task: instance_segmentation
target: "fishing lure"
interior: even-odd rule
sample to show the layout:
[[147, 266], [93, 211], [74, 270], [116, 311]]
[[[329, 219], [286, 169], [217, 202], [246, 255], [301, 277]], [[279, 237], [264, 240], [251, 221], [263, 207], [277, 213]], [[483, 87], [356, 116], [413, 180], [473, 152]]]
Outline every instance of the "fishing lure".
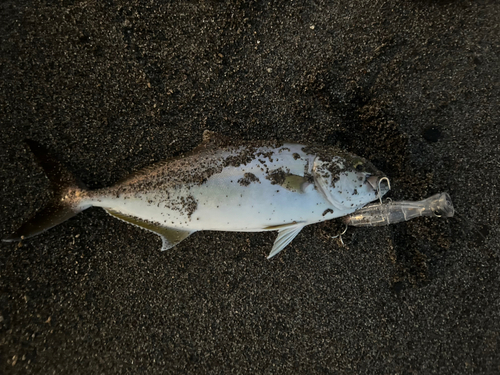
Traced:
[[415, 218], [424, 216], [439, 217], [454, 217], [454, 207], [450, 196], [446, 193], [439, 193], [420, 201], [392, 201], [383, 204], [379, 203], [373, 203], [359, 209], [355, 212], [344, 217], [343, 221], [346, 225], [358, 227], [383, 226], [410, 220]]

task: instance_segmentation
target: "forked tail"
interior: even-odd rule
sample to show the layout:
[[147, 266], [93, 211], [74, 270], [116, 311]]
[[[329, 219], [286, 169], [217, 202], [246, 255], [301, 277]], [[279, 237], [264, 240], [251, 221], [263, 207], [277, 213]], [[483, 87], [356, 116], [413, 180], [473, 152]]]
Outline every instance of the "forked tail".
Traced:
[[44, 170], [51, 184], [54, 194], [53, 198], [44, 209], [39, 211], [19, 228], [15, 233], [2, 240], [8, 242], [16, 241], [34, 236], [55, 226], [65, 221], [74, 216], [86, 208], [79, 205], [86, 188], [83, 183], [73, 176], [60, 162], [50, 155], [44, 147], [34, 141], [26, 140], [26, 143], [35, 156], [38, 163]]

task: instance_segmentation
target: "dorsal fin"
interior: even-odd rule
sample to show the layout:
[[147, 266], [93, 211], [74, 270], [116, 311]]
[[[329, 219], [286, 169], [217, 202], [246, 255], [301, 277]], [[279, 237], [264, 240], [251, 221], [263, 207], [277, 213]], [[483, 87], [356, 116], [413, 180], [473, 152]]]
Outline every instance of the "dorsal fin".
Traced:
[[202, 142], [196, 147], [185, 155], [190, 155], [203, 153], [204, 151], [211, 150], [217, 147], [221, 147], [230, 145], [234, 143], [230, 138], [219, 133], [214, 132], [209, 130], [204, 130], [202, 137]]
[[230, 138], [232, 137], [229, 137], [220, 133], [208, 130], [203, 131], [202, 140], [202, 145], [209, 146], [207, 145], [213, 146], [217, 146], [219, 147], [224, 146], [231, 145], [235, 143], [236, 142]]
[[202, 142], [192, 150], [177, 156], [161, 161], [155, 163], [137, 170], [118, 180], [115, 186], [127, 183], [132, 180], [143, 177], [151, 172], [177, 160], [185, 158], [194, 155], [199, 154], [201, 155], [207, 152], [209, 152], [218, 147], [230, 145], [231, 143], [230, 138], [218, 133], [209, 130], [205, 130], [202, 137]]
[[216, 133], [212, 131], [208, 130], [206, 130], [203, 132], [202, 139], [202, 143], [210, 143], [211, 139], [212, 139], [215, 137]]
[[161, 250], [164, 251], [169, 249], [173, 247], [179, 243], [190, 235], [196, 231], [189, 231], [167, 227], [148, 221], [142, 219], [134, 216], [129, 215], [116, 211], [112, 209], [105, 209], [109, 214], [121, 220], [131, 224], [142, 228], [155, 233], [162, 238], [162, 246]]

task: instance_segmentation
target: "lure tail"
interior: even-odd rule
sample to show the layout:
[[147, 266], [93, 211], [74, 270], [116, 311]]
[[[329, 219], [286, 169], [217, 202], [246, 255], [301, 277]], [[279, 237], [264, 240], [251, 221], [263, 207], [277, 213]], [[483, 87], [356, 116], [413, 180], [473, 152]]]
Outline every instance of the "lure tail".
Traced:
[[5, 242], [10, 242], [17, 241], [34, 236], [55, 226], [63, 222], [76, 215], [87, 207], [79, 205], [86, 191], [86, 188], [83, 183], [73, 176], [60, 162], [50, 155], [44, 147], [34, 141], [26, 140], [26, 143], [35, 156], [38, 163], [44, 170], [51, 184], [54, 194], [53, 198], [46, 207], [38, 212], [26, 222], [13, 234], [2, 240]]

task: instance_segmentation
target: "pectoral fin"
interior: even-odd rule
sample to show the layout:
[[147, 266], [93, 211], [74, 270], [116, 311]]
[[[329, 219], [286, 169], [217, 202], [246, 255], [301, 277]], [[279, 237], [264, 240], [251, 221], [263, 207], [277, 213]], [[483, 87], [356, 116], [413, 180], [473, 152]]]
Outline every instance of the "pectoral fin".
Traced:
[[305, 177], [292, 174], [287, 174], [284, 183], [282, 186], [288, 190], [303, 193], [305, 192], [305, 190], [310, 184], [309, 180]]
[[285, 172], [282, 167], [268, 172], [266, 178], [271, 181], [271, 184], [275, 185], [279, 185], [288, 190], [293, 192], [304, 193], [309, 185], [313, 182], [306, 176], [302, 176], [289, 173]]
[[150, 222], [134, 216], [129, 215], [110, 209], [105, 209], [109, 214], [121, 220], [150, 231], [155, 233], [162, 238], [162, 246], [161, 250], [164, 251], [169, 249], [173, 247], [179, 243], [190, 235], [196, 231], [189, 231], [166, 227]]
[[301, 231], [304, 226], [303, 224], [296, 224], [298, 225], [288, 227], [283, 229], [279, 230], [278, 235], [275, 241], [272, 249], [270, 253], [267, 258], [269, 259], [273, 257], [285, 248], [297, 235]]

